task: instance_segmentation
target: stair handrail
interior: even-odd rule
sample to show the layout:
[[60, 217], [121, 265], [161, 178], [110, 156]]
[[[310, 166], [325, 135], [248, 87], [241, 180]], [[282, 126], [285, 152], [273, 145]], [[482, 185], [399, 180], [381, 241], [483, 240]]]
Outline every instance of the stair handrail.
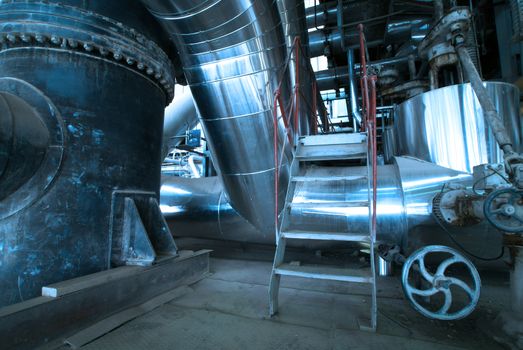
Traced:
[[[309, 74], [312, 84], [312, 89], [313, 95], [311, 108], [309, 101], [304, 100], [308, 105], [311, 112], [310, 118], [314, 133], [316, 133], [318, 115], [324, 113], [326, 116], [326, 109], [318, 92], [316, 78], [310, 60], [304, 53], [301, 43], [300, 37], [296, 36], [293, 41], [288, 57], [281, 71], [281, 76], [277, 88], [274, 93], [273, 108], [273, 130], [275, 175], [274, 180], [275, 216], [275, 229], [277, 234], [279, 226], [278, 224], [279, 208], [278, 202], [279, 182], [279, 171], [282, 163], [278, 153], [278, 110], [281, 115], [285, 129], [288, 141], [292, 148], [293, 156], [295, 152], [295, 147], [300, 136], [300, 101], [303, 95], [300, 89], [300, 68], [302, 65], [300, 60], [305, 60], [305, 64], [306, 74]], [[284, 106], [281, 94], [282, 92], [282, 85], [293, 58], [295, 62], [295, 75], [294, 88], [288, 106]], [[329, 127], [328, 116], [323, 119], [322, 127], [324, 131], [328, 131]], [[294, 117], [293, 124], [293, 128], [291, 128], [291, 113]]]
[[370, 162], [370, 168], [369, 175], [372, 181], [372, 196], [369, 192], [369, 214], [370, 218], [369, 222], [370, 236], [370, 263], [374, 282], [372, 286], [371, 328], [375, 330], [377, 326], [376, 276], [374, 252], [374, 244], [376, 240], [377, 220], [377, 144], [376, 121], [376, 83], [377, 79], [376, 75], [367, 73], [367, 50], [363, 24], [358, 25], [360, 43], [361, 69], [362, 102], [364, 119], [362, 124], [367, 133], [368, 144], [367, 168]]
[[367, 50], [363, 24], [358, 25], [360, 48], [361, 72], [362, 102], [362, 109], [364, 117], [362, 128], [367, 131], [368, 143], [368, 150], [370, 155], [372, 183], [371, 210], [370, 224], [371, 230], [371, 237], [374, 243], [376, 237], [377, 213], [376, 214], [377, 204], [377, 144], [376, 121], [376, 86], [377, 76], [373, 74], [369, 74], [367, 68]]

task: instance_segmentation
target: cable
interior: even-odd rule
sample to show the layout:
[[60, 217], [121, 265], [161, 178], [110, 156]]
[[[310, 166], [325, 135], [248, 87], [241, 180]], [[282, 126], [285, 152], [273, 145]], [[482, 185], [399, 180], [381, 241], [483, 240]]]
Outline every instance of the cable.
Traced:
[[493, 168], [489, 166], [488, 165], [488, 169], [493, 171], [493, 173], [489, 174], [474, 182], [472, 189], [473, 193], [479, 196], [482, 196], [482, 194], [478, 193], [475, 188], [478, 183], [495, 174], [496, 174], [502, 178], [503, 180], [509, 184], [511, 184], [509, 180], [499, 172]]
[[503, 245], [499, 255], [493, 258], [486, 258], [478, 256], [472, 253], [466, 249], [454, 238], [450, 232], [444, 225], [437, 216], [433, 213], [432, 214], [435, 220], [438, 224], [444, 231], [449, 237], [452, 242], [460, 249], [468, 255], [469, 255], [479, 260], [486, 261], [493, 261], [498, 260], [504, 256], [505, 252], [505, 248]]

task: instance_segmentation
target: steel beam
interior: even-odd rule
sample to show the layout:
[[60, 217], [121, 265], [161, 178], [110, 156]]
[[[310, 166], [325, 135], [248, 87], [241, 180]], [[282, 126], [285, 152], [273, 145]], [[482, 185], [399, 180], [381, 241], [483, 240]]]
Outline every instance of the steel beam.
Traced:
[[194, 283], [209, 274], [209, 249], [196, 252], [181, 252], [178, 258], [168, 258], [150, 267], [125, 266], [93, 274], [45, 287], [46, 295], [55, 295], [59, 297], [39, 297], [0, 309], [0, 336], [2, 349], [33, 349], [49, 342], [72, 334], [115, 313], [145, 302], [161, 294], [180, 286]]

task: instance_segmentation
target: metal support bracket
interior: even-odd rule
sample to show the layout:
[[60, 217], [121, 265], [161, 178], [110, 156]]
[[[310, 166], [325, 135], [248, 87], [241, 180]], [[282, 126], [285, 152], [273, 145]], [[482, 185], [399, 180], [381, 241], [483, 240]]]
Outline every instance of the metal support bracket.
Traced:
[[113, 196], [111, 222], [111, 262], [112, 266], [131, 265], [145, 266], [152, 265], [158, 256], [177, 256], [177, 247], [161, 212], [154, 192], [128, 191], [114, 191]]

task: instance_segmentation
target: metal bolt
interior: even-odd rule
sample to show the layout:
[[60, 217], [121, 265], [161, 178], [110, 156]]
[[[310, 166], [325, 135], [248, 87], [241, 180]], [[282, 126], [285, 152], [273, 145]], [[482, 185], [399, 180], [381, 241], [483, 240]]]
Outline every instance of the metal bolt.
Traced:
[[70, 39], [67, 40], [68, 45], [72, 48], [76, 48], [78, 46], [78, 42], [74, 40]]
[[148, 75], [152, 75], [154, 72], [154, 70], [152, 68], [148, 67], [146, 71], [146, 72]]
[[131, 58], [127, 58], [126, 61], [127, 64], [129, 65], [133, 65], [135, 61]]
[[145, 66], [142, 62], [140, 62], [137, 64], [137, 68], [140, 70], [144, 70]]
[[50, 39], [53, 44], [58, 44], [56, 45], [60, 44], [61, 41], [59, 37], [55, 35], [51, 36], [51, 39]]
[[16, 36], [12, 34], [7, 34], [7, 40], [13, 43], [17, 42], [16, 41]]
[[35, 40], [39, 43], [45, 43], [45, 42], [47, 38], [44, 36], [40, 34], [36, 34], [35, 36]]
[[454, 38], [454, 44], [457, 46], [461, 45], [466, 42], [465, 41], [465, 40], [463, 36], [463, 35], [460, 34], [458, 35]]
[[114, 52], [113, 55], [114, 59], [118, 61], [122, 59], [122, 54], [118, 52]]
[[91, 52], [94, 48], [91, 44], [87, 43], [84, 43], [83, 47], [86, 51]]
[[453, 33], [455, 33], [461, 30], [461, 24], [459, 23], [455, 23], [450, 26], [450, 31]]
[[162, 76], [160, 73], [156, 73], [155, 75], [155, 79], [160, 80]]
[[26, 34], [22, 34], [21, 37], [21, 39], [22, 41], [27, 43], [31, 41], [31, 37], [30, 36]]
[[98, 49], [101, 55], [103, 56], [107, 56], [109, 52], [108, 51], [108, 50], [102, 47], [99, 47]]

